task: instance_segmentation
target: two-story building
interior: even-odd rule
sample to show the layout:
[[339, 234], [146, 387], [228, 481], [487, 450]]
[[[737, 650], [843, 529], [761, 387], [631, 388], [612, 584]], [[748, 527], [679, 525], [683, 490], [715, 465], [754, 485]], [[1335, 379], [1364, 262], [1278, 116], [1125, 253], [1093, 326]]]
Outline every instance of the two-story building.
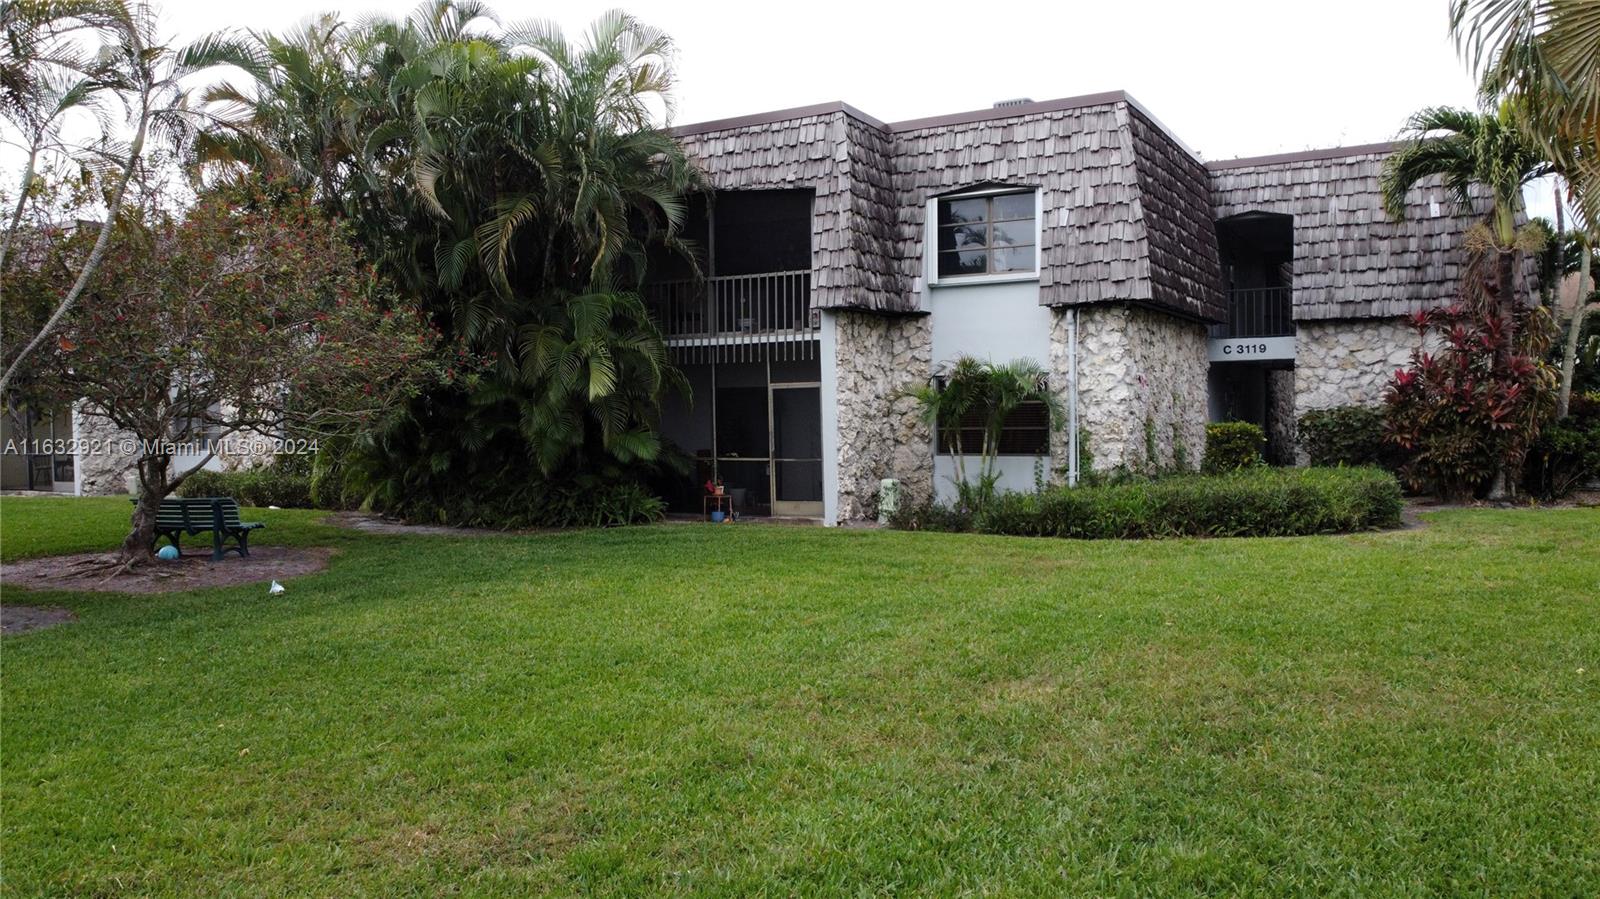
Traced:
[[668, 260], [653, 268], [646, 293], [694, 390], [664, 409], [663, 433], [700, 463], [679, 501], [692, 502], [695, 486], [714, 474], [737, 493], [747, 511], [844, 521], [871, 514], [881, 478], [898, 478], [907, 501], [952, 494], [953, 461], [906, 393], [962, 354], [1001, 361], [1029, 357], [1047, 368], [1070, 422], [1052, 429], [1042, 409], [1020, 409], [1002, 436], [1001, 489], [1031, 489], [1040, 473], [1052, 480], [1075, 478], [1080, 458], [1095, 469], [1197, 467], [1207, 420], [1243, 419], [1264, 425], [1277, 461], [1294, 460], [1294, 421], [1311, 408], [1379, 401], [1386, 377], [1407, 358], [1417, 338], [1402, 316], [1453, 297], [1462, 262], [1459, 236], [1482, 210], [1458, 209], [1438, 184], [1413, 189], [1402, 222], [1385, 217], [1377, 182], [1387, 144], [1207, 163], [1126, 93], [1114, 92], [1043, 102], [1017, 101], [986, 110], [887, 124], [840, 102], [679, 127], [676, 133], [715, 189], [691, 213], [688, 234], [702, 249], [701, 278]]

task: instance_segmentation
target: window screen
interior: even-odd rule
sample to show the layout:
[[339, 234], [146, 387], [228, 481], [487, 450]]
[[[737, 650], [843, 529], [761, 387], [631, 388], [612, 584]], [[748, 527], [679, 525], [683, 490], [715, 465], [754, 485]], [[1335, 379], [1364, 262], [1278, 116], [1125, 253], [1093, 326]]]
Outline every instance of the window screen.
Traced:
[[[1048, 409], [1042, 402], [1030, 401], [1022, 404], [1007, 417], [1002, 427], [998, 450], [999, 455], [1018, 455], [1041, 456], [1049, 454], [1049, 437], [1050, 427]], [[956, 427], [940, 420], [938, 428], [939, 452], [946, 454], [954, 454], [958, 431], [962, 454], [976, 455], [982, 451], [987, 410], [975, 409], [966, 413]]]

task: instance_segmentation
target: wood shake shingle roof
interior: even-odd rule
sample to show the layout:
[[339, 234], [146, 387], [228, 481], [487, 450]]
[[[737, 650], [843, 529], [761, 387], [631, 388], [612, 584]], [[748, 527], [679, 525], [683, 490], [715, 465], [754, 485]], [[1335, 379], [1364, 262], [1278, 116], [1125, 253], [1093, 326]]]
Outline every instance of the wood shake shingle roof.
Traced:
[[1484, 214], [1490, 202], [1486, 194], [1478, 195], [1474, 209], [1460, 209], [1435, 178], [1409, 191], [1404, 220], [1390, 221], [1383, 208], [1379, 180], [1383, 161], [1395, 145], [1381, 144], [1210, 163], [1213, 211], [1217, 219], [1250, 212], [1292, 214], [1295, 251], [1293, 281], [1294, 318], [1312, 320], [1398, 316], [1448, 302], [1455, 297], [1464, 261], [1461, 234]]
[[894, 214], [886, 151], [892, 139], [877, 124], [859, 119], [841, 103], [792, 111], [793, 117], [751, 124], [731, 120], [679, 130], [678, 137], [717, 190], [810, 188], [814, 193], [812, 238], [813, 304], [820, 308], [860, 308], [878, 311], [906, 311], [906, 294], [896, 273], [892, 235]]
[[674, 131], [718, 190], [809, 188], [813, 191], [813, 305], [901, 314], [923, 309], [925, 220], [930, 198], [975, 186], [1001, 184], [1038, 188], [1041, 194], [1040, 303], [1056, 306], [1129, 301], [1207, 322], [1223, 318], [1226, 302], [1214, 220], [1251, 210], [1294, 215], [1296, 319], [1317, 319], [1399, 315], [1450, 299], [1460, 273], [1459, 237], [1478, 210], [1457, 210], [1436, 183], [1413, 190], [1405, 222], [1389, 222], [1384, 215], [1376, 182], [1388, 144], [1204, 164], [1127, 94], [1116, 92], [887, 124], [839, 102], [687, 126]]

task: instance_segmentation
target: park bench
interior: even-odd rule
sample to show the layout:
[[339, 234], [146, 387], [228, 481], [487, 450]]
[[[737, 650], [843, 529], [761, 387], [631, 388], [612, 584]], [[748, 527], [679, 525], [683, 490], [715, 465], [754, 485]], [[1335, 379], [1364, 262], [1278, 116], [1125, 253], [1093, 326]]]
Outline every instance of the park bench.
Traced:
[[[230, 549], [243, 557], [249, 556], [248, 539], [251, 531], [264, 527], [262, 522], [241, 522], [238, 502], [228, 497], [206, 497], [184, 498], [173, 497], [162, 500], [156, 520], [156, 544], [164, 535], [181, 554], [180, 538], [182, 534], [194, 535], [208, 530], [213, 533], [212, 559], [219, 562]], [[230, 538], [235, 542], [233, 548], [225, 545]]]

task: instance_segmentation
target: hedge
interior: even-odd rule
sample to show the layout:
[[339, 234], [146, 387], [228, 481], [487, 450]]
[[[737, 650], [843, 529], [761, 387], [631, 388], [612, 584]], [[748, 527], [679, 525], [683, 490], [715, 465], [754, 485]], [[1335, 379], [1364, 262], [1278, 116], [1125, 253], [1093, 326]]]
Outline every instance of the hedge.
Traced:
[[276, 506], [288, 508], [313, 508], [309, 475], [278, 470], [277, 466], [269, 465], [264, 467], [225, 471], [202, 470], [188, 477], [178, 488], [177, 495], [187, 497], [227, 496], [236, 499], [241, 505], [259, 507]]
[[[972, 529], [983, 533], [1087, 539], [1131, 539], [1177, 537], [1292, 536], [1349, 532], [1398, 527], [1402, 503], [1401, 489], [1393, 474], [1374, 468], [1292, 469], [1256, 467], [1218, 475], [1184, 475], [1149, 481], [1073, 488], [1057, 487], [1035, 494], [1012, 493], [997, 497], [969, 521]], [[901, 516], [900, 526], [928, 529], [963, 520], [958, 516], [940, 516], [925, 510]]]

